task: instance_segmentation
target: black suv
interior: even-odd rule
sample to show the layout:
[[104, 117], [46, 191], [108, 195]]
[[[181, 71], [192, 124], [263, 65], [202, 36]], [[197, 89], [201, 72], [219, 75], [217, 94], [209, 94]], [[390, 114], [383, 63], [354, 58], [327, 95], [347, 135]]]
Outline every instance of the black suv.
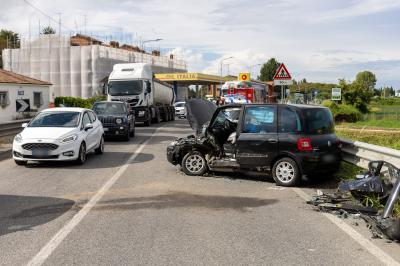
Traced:
[[112, 101], [102, 101], [94, 103], [93, 110], [97, 115], [99, 119], [103, 124], [104, 132], [106, 136], [115, 136], [122, 137], [127, 141], [135, 135], [135, 117], [134, 113], [130, 108], [128, 104], [124, 102]]
[[204, 110], [210, 111], [210, 104], [197, 99], [188, 102], [188, 120], [194, 130], [203, 131], [196, 136], [193, 135], [173, 141], [167, 148], [167, 155], [168, 161], [175, 165], [180, 164], [184, 172], [189, 175], [203, 175], [207, 170], [218, 171], [234, 171], [247, 172], [251, 171], [266, 172], [271, 172], [276, 183], [282, 186], [293, 186], [299, 183], [302, 175], [323, 174], [330, 174], [338, 170], [341, 157], [340, 142], [334, 132], [334, 123], [330, 110], [324, 107], [305, 105], [271, 104], [227, 105], [216, 109], [208, 123]]

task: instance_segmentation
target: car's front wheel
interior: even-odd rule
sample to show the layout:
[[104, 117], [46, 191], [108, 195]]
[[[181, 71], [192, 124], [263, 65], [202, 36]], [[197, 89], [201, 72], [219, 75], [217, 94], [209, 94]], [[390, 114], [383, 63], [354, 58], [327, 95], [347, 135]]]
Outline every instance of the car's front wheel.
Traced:
[[282, 158], [275, 162], [275, 163], [272, 170], [272, 175], [277, 185], [284, 186], [288, 187], [297, 185], [300, 181], [301, 177], [297, 164], [293, 159], [289, 158]]
[[27, 165], [27, 161], [15, 160], [14, 160], [17, 165], [22, 166], [23, 166]]
[[78, 157], [76, 161], [79, 164], [84, 164], [86, 160], [86, 147], [85, 143], [82, 143], [80, 146]]
[[188, 153], [184, 156], [181, 164], [183, 172], [188, 175], [194, 176], [199, 175], [203, 175], [207, 170], [208, 169], [206, 160], [205, 158], [200, 152], [196, 151], [193, 151]]
[[104, 152], [104, 138], [102, 135], [99, 146], [97, 146], [99, 147], [95, 149], [95, 153], [98, 154], [103, 154]]

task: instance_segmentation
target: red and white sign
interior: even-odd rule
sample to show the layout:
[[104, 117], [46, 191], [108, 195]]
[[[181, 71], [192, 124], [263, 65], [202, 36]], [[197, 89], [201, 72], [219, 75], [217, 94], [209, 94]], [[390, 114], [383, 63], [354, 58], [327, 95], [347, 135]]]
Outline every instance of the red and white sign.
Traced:
[[292, 78], [290, 74], [284, 64], [282, 63], [279, 67], [275, 75], [274, 76], [274, 80], [291, 80]]
[[292, 78], [290, 74], [284, 64], [282, 63], [279, 67], [277, 71], [274, 76], [274, 85], [292, 85], [293, 83]]

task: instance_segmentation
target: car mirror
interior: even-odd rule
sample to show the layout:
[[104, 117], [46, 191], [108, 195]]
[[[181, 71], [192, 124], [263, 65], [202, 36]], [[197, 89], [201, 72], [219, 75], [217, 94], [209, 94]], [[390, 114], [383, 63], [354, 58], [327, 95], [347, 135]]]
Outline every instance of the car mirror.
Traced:
[[89, 124], [91, 123], [87, 124], [84, 126], [84, 130], [86, 131], [93, 128], [93, 124]]
[[22, 123], [21, 127], [24, 128], [26, 128], [28, 125], [28, 123]]

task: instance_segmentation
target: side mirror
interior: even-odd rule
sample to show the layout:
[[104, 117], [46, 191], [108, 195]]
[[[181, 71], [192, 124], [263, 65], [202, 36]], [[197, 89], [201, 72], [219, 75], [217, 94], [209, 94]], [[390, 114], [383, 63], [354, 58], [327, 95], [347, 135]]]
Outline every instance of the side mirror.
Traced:
[[93, 128], [93, 124], [87, 124], [84, 126], [84, 130], [86, 131]]
[[146, 82], [147, 92], [150, 93], [151, 93], [151, 89], [152, 91], [151, 86], [151, 82], [147, 81]]
[[28, 123], [22, 123], [21, 127], [24, 128], [26, 128], [28, 125]]

